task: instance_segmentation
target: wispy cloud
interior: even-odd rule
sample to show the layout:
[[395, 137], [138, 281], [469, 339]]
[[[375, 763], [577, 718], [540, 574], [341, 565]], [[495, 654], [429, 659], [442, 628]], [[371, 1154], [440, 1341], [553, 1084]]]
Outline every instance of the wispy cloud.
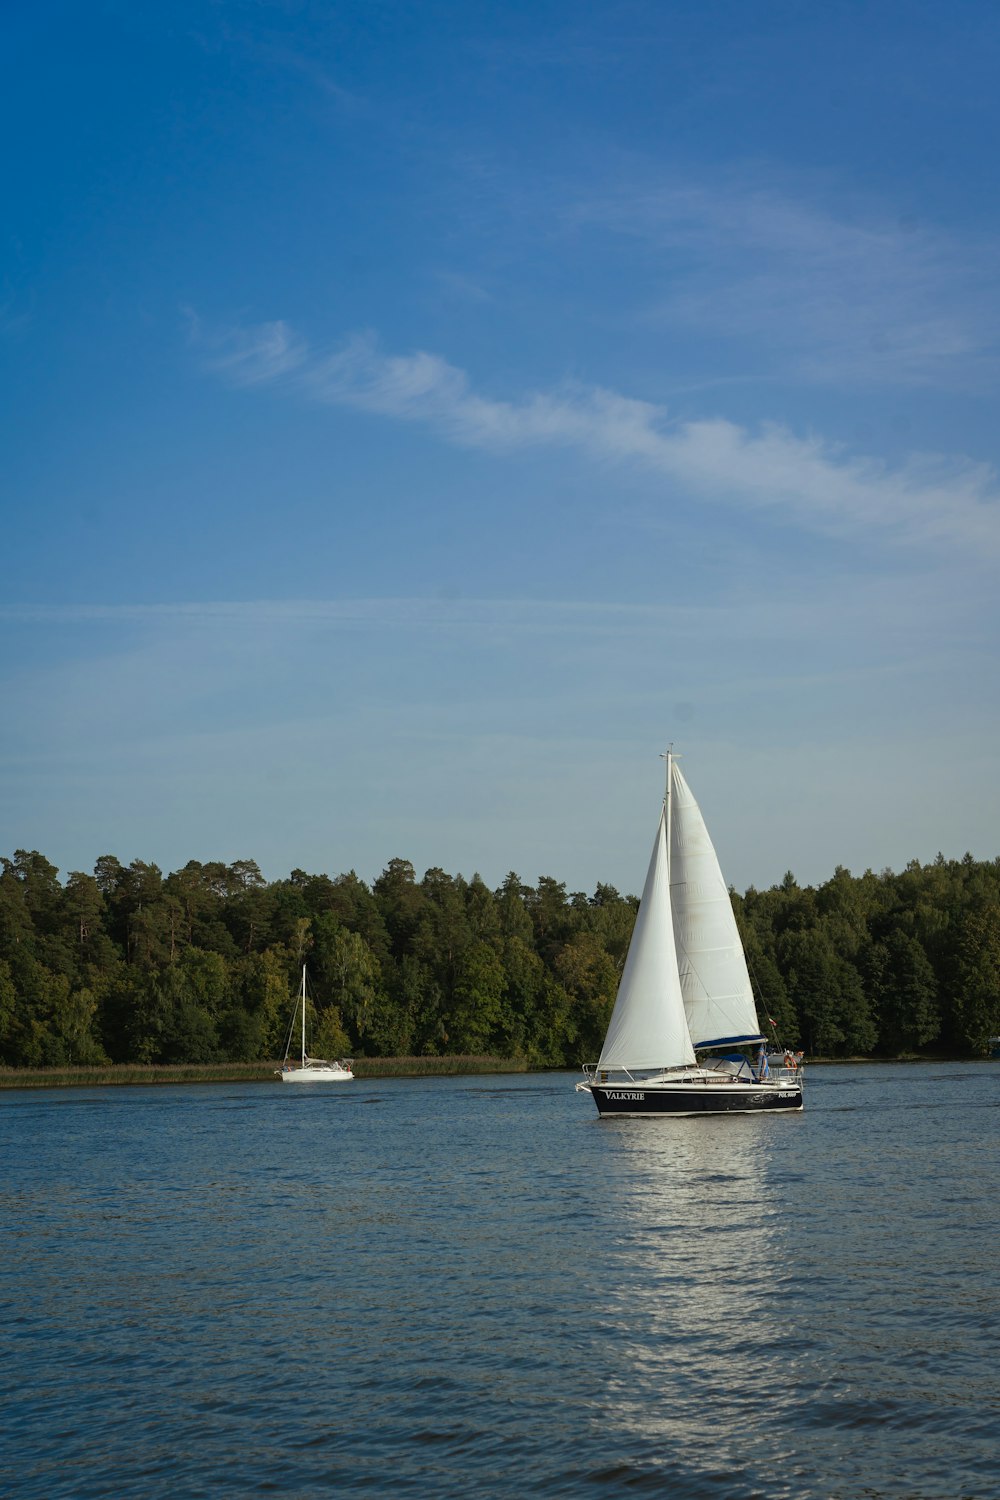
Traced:
[[248, 630], [271, 631], [330, 630], [453, 631], [461, 637], [499, 631], [506, 635], [587, 637], [667, 631], [728, 637], [754, 630], [779, 639], [814, 627], [826, 608], [843, 618], [843, 606], [830, 600], [820, 605], [814, 596], [798, 601], [785, 599], [751, 606], [744, 599], [698, 605], [569, 600], [392, 597], [335, 599], [176, 601], [158, 603], [0, 604], [0, 625], [100, 626], [106, 624], [146, 627], [152, 632], [183, 632], [185, 627], [222, 633], [232, 626], [241, 641]]
[[949, 544], [996, 556], [1000, 548], [1000, 508], [994, 472], [987, 465], [922, 455], [895, 469], [872, 457], [851, 455], [817, 435], [799, 436], [776, 422], [752, 430], [719, 416], [675, 422], [663, 406], [600, 387], [571, 385], [507, 400], [478, 393], [464, 371], [427, 350], [402, 355], [383, 352], [373, 334], [355, 335], [333, 353], [316, 353], [284, 322], [273, 322], [227, 334], [209, 360], [214, 371], [235, 385], [250, 387], [283, 382], [316, 402], [359, 409], [391, 419], [422, 424], [459, 446], [508, 452], [534, 446], [561, 446], [603, 461], [637, 463], [665, 481], [703, 498], [781, 514], [814, 531], [845, 536], [879, 530], [913, 545]]
[[308, 356], [306, 345], [294, 336], [286, 323], [278, 321], [257, 325], [249, 329], [234, 329], [210, 339], [206, 338], [196, 317], [188, 312], [189, 330], [193, 341], [207, 343], [215, 348], [209, 359], [210, 366], [231, 383], [238, 386], [250, 386], [273, 382], [299, 369], [306, 363]]
[[972, 582], [962, 569], [963, 593], [946, 570], [937, 565], [917, 574], [851, 576], [848, 596], [844, 579], [834, 574], [822, 581], [786, 579], [773, 589], [741, 589], [737, 582], [698, 604], [579, 599], [396, 596], [54, 604], [0, 603], [0, 627], [115, 628], [106, 636], [112, 650], [126, 648], [141, 635], [176, 638], [232, 637], [243, 645], [251, 632], [258, 638], [283, 635], [323, 639], [331, 634], [390, 631], [399, 639], [451, 631], [461, 640], [491, 636], [559, 640], [614, 640], [618, 648], [643, 636], [655, 640], [687, 638], [701, 643], [742, 641], [802, 643], [814, 663], [816, 644], [836, 638], [842, 651], [852, 642], [860, 643], [865, 663], [872, 661], [871, 639], [876, 635], [882, 652], [896, 661], [910, 657], [916, 645], [920, 661], [926, 664], [935, 650], [958, 649], [964, 660], [992, 646], [992, 617], [995, 611], [990, 580], [985, 579], [970, 612]]
[[819, 382], [874, 381], [908, 385], [982, 386], [996, 376], [1000, 338], [1000, 277], [996, 244], [956, 238], [932, 226], [867, 205], [818, 206], [767, 183], [759, 169], [749, 169], [712, 182], [650, 182], [646, 176], [567, 207], [567, 219], [582, 229], [610, 232], [643, 242], [660, 261], [651, 274], [662, 290], [647, 303], [647, 315], [666, 324], [685, 325], [727, 340], [754, 341], [762, 359]]

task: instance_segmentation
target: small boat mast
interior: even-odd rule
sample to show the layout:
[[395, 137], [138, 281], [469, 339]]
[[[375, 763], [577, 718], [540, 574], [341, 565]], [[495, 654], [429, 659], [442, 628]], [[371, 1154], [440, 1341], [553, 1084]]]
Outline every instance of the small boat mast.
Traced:
[[306, 967], [303, 963], [301, 981], [301, 1042], [302, 1068], [306, 1066]]

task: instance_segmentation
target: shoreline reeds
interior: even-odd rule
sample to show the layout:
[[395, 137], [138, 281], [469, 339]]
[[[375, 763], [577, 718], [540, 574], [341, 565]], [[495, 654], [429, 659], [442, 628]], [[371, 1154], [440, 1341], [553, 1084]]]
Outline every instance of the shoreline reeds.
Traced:
[[[192, 1064], [115, 1064], [35, 1069], [0, 1067], [0, 1089], [63, 1087], [101, 1087], [109, 1085], [142, 1085], [241, 1082], [274, 1082], [279, 1060], [255, 1062]], [[470, 1075], [527, 1072], [530, 1066], [525, 1059], [482, 1056], [360, 1058], [354, 1061], [354, 1071], [357, 1078]]]

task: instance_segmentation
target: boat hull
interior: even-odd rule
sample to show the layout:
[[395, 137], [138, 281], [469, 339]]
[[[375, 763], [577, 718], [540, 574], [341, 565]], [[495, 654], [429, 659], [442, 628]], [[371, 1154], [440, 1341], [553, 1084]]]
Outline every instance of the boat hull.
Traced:
[[340, 1069], [307, 1068], [284, 1069], [280, 1073], [281, 1082], [290, 1083], [336, 1083], [353, 1081], [355, 1075], [351, 1071]]
[[803, 1108], [802, 1085], [721, 1085], [713, 1083], [679, 1082], [671, 1085], [603, 1085], [594, 1083], [589, 1086], [600, 1116], [679, 1116], [757, 1112], [764, 1110], [797, 1111]]

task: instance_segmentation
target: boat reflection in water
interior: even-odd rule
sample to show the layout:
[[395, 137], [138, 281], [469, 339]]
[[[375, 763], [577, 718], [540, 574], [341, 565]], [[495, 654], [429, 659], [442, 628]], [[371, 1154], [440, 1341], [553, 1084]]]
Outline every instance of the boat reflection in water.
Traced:
[[[727, 1488], [724, 1476], [747, 1476], [773, 1467], [776, 1432], [797, 1398], [798, 1366], [807, 1347], [781, 1308], [784, 1279], [795, 1278], [796, 1251], [788, 1236], [787, 1173], [782, 1164], [788, 1124], [759, 1116], [739, 1128], [720, 1118], [675, 1120], [669, 1129], [651, 1130], [645, 1120], [623, 1120], [606, 1138], [607, 1181], [614, 1183], [620, 1231], [606, 1258], [608, 1292], [598, 1330], [598, 1344], [608, 1354], [604, 1373], [607, 1403], [600, 1417], [610, 1447], [646, 1456], [634, 1478], [649, 1478], [650, 1448], [660, 1456], [654, 1470], [670, 1495], [742, 1495], [750, 1490]], [[772, 1477], [763, 1493], [773, 1496], [791, 1494]]]

